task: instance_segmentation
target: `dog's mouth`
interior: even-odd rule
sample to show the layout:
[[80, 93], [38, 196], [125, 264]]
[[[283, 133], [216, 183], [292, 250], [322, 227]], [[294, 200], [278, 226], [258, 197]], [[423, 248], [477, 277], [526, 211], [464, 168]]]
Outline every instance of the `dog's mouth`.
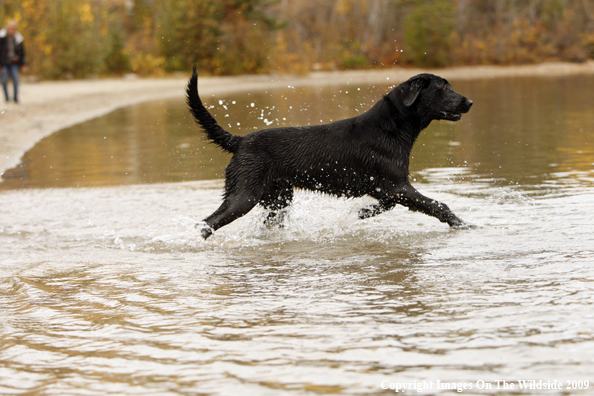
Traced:
[[456, 113], [441, 111], [440, 113], [441, 119], [443, 119], [451, 121], [457, 121], [461, 119], [462, 118], [462, 114], [460, 113]]

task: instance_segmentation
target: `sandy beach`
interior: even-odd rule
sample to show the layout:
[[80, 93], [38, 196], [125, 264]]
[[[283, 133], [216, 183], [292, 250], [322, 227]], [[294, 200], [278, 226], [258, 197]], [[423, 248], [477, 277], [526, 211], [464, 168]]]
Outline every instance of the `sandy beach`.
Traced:
[[[41, 82], [37, 83], [22, 83], [20, 89], [20, 104], [2, 103], [0, 107], [0, 174], [18, 164], [23, 154], [42, 138], [64, 128], [108, 113], [116, 109], [142, 102], [183, 96], [188, 76], [173, 78], [153, 79], [131, 78]], [[324, 85], [354, 83], [384, 83], [388, 80], [399, 83], [418, 73], [430, 72], [451, 80], [492, 78], [522, 76], [560, 76], [574, 74], [594, 74], [594, 60], [583, 64], [553, 63], [524, 66], [491, 66], [463, 67], [434, 70], [409, 69], [401, 68], [366, 71], [314, 72], [305, 76], [267, 75], [228, 77], [206, 77], [200, 79], [200, 91], [203, 96], [234, 91], [244, 91], [288, 86]]]

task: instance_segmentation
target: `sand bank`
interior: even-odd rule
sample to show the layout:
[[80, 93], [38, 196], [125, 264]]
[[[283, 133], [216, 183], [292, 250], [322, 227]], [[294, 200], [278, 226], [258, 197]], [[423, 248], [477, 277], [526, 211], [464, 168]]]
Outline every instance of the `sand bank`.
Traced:
[[[58, 82], [22, 83], [20, 91], [20, 104], [8, 103], [0, 103], [0, 174], [6, 170], [18, 165], [23, 154], [42, 138], [64, 128], [110, 112], [118, 108], [142, 102], [183, 96], [187, 77], [159, 79], [114, 79], [82, 80]], [[463, 67], [433, 70], [409, 69], [399, 68], [367, 71], [315, 72], [305, 76], [288, 76], [266, 75], [230, 77], [209, 77], [200, 79], [200, 90], [202, 95], [219, 94], [226, 92], [252, 90], [288, 86], [323, 85], [347, 83], [384, 83], [388, 81], [399, 83], [418, 73], [425, 72], [435, 73], [451, 80], [462, 79], [475, 79], [524, 76], [559, 76], [573, 74], [594, 74], [594, 61], [582, 64], [554, 63], [526, 66], [493, 66]]]

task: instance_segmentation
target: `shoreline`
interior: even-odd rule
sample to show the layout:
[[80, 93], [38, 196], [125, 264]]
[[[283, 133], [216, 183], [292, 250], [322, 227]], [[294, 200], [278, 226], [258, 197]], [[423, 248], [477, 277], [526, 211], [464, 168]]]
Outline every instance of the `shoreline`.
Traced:
[[[117, 109], [143, 102], [185, 97], [185, 86], [190, 75], [189, 71], [185, 77], [155, 79], [143, 78], [134, 79], [116, 78], [92, 80], [52, 81], [37, 83], [20, 83], [20, 104], [0, 103], [0, 175], [19, 164], [23, 155], [41, 139], [67, 127], [104, 115]], [[426, 72], [436, 74], [451, 80], [485, 79], [511, 77], [554, 77], [584, 74], [594, 74], [594, 61], [580, 64], [568, 63], [549, 63], [519, 66], [475, 66], [438, 69], [398, 68], [373, 70], [314, 72], [304, 76], [280, 75], [252, 75], [232, 77], [200, 77], [199, 88], [202, 96], [224, 93], [298, 86], [315, 86], [345, 84], [381, 83], [390, 82], [399, 83], [417, 74]]]

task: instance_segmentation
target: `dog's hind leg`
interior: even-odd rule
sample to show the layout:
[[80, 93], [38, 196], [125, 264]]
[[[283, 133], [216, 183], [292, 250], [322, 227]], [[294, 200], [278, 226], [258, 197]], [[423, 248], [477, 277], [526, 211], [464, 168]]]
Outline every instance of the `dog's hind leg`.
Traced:
[[282, 224], [286, 214], [285, 208], [291, 204], [293, 197], [293, 186], [287, 182], [279, 183], [279, 187], [268, 193], [265, 196], [261, 201], [261, 203], [269, 212], [264, 222], [265, 226], [269, 227], [276, 226], [282, 227]]
[[[378, 189], [369, 195], [378, 200], [378, 203], [369, 205], [360, 209], [358, 213], [358, 218], [363, 219], [373, 217], [378, 215], [384, 212], [392, 209], [397, 203], [388, 193], [382, 189]], [[393, 185], [389, 187], [392, 189]]]
[[255, 199], [234, 195], [236, 196], [226, 197], [220, 207], [215, 212], [205, 219], [203, 221], [207, 224], [199, 223], [196, 226], [202, 226], [201, 233], [204, 239], [206, 239], [213, 234], [214, 231], [230, 223], [240, 217], [248, 213], [259, 201]]
[[358, 217], [361, 219], [363, 219], [376, 216], [384, 212], [392, 209], [396, 204], [395, 200], [385, 199], [381, 198], [377, 204], [373, 204], [362, 208], [359, 210]]

